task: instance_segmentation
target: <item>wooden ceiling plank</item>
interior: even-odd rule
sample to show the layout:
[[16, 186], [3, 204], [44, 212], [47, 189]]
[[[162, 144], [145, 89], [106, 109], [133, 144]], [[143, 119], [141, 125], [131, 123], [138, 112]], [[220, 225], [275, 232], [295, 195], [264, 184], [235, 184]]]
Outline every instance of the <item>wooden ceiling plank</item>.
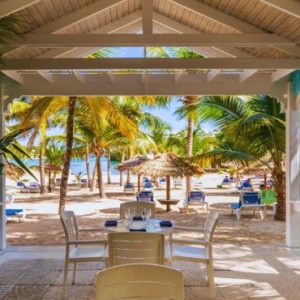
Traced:
[[[36, 34], [54, 33], [59, 30], [63, 29], [67, 27], [75, 24], [98, 13], [115, 5], [123, 0], [99, 0], [91, 4], [62, 17], [40, 27], [32, 31], [30, 34], [25, 35], [24, 38], [28, 37], [28, 36], [32, 35], [31, 33]], [[14, 46], [8, 48], [4, 56], [15, 50], [20, 47], [12, 47]]]
[[297, 18], [300, 18], [300, 3], [293, 0], [283, 0], [285, 1], [279, 0], [259, 0], [263, 3], [273, 7], [281, 11]]
[[[265, 31], [253, 25], [249, 24], [229, 15], [202, 3], [198, 1], [194, 0], [169, 0], [185, 8], [193, 11], [220, 24], [221, 24], [237, 31], [237, 32], [250, 33], [261, 33], [265, 32]], [[278, 46], [269, 45], [285, 53], [299, 57], [300, 55], [300, 47], [296, 45], [290, 47], [282, 46], [276, 45]]]
[[259, 70], [253, 69], [249, 70], [245, 70], [240, 74], [239, 81], [241, 83], [245, 81], [255, 74], [257, 74], [255, 73]]
[[41, 1], [42, 0], [5, 0], [0, 2], [0, 18], [2, 18], [9, 15], [17, 12]]

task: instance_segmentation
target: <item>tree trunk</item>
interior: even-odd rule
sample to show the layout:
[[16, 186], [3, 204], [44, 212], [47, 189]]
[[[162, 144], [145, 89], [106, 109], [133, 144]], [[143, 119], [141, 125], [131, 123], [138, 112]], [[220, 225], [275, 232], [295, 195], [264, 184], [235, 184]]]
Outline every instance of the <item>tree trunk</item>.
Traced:
[[[123, 171], [120, 171], [120, 186], [123, 186], [124, 184], [124, 180]], [[125, 159], [125, 153], [126, 152], [122, 151], [121, 163], [123, 163]]]
[[101, 167], [101, 156], [97, 156], [96, 160], [97, 170], [97, 178], [98, 182], [99, 194], [100, 198], [104, 198], [105, 196], [105, 192], [104, 188], [102, 172]]
[[71, 96], [73, 97], [69, 97], [68, 114], [66, 130], [66, 152], [64, 158], [64, 164], [62, 174], [60, 190], [60, 195], [59, 212], [63, 211], [65, 208], [67, 192], [67, 185], [69, 174], [70, 168], [70, 164], [72, 153], [73, 142], [74, 120], [74, 116], [77, 97]]
[[97, 168], [97, 161], [95, 158], [95, 163], [93, 171], [93, 173], [91, 181], [90, 191], [94, 191], [95, 187], [95, 183]]
[[40, 167], [40, 193], [43, 194], [46, 192], [45, 185], [45, 166], [44, 157], [45, 153], [44, 148], [41, 144], [40, 153], [39, 161]]
[[[188, 118], [188, 126], [187, 131], [188, 129], [187, 138], [186, 151], [187, 157], [191, 157], [193, 152], [193, 125], [194, 127], [193, 120], [193, 119], [190, 115]], [[191, 178], [190, 176], [186, 176], [186, 196], [188, 196], [191, 190]]]
[[46, 139], [46, 126], [43, 126], [42, 124], [40, 131], [41, 140], [40, 141], [40, 154], [39, 158], [40, 172], [40, 193], [43, 194], [46, 192], [45, 170], [45, 157]]
[[138, 192], [140, 192], [141, 188], [141, 175], [140, 174], [136, 175], [138, 176], [137, 180], [137, 184]]
[[87, 145], [86, 147], [86, 152], [85, 156], [86, 164], [86, 171], [87, 177], [88, 187], [92, 186], [91, 185], [90, 179], [91, 181], [90, 174], [90, 164], [89, 153], [89, 149]]
[[111, 155], [110, 150], [108, 150], [107, 157], [107, 184], [111, 184]]
[[52, 191], [51, 178], [51, 171], [49, 171], [48, 174], [48, 191], [51, 192]]
[[[170, 187], [171, 189], [170, 180], [170, 176], [166, 176], [166, 200], [170, 200], [171, 196], [170, 198]], [[167, 204], [166, 209], [168, 211], [170, 211], [170, 204]]]
[[131, 181], [131, 172], [128, 168], [127, 173], [127, 183], [130, 183]]
[[276, 210], [275, 219], [278, 220], [285, 221], [286, 215], [286, 183], [285, 172], [280, 168], [278, 169], [274, 169], [273, 172], [272, 176], [274, 180], [274, 188], [277, 194], [277, 206]]

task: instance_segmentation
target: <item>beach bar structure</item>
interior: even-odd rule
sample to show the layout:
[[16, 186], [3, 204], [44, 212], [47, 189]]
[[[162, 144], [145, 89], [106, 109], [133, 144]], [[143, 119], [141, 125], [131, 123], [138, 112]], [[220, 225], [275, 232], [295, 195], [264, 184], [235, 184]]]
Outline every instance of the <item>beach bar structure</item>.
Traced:
[[[127, 95], [239, 95], [268, 94], [279, 99], [286, 114], [287, 123], [286, 132], [287, 171], [286, 198], [286, 246], [291, 247], [300, 247], [300, 74], [300, 2], [293, 0], [256, 0], [246, 1], [212, 0], [50, 0], [1, 0], [0, 5], [0, 18], [16, 13], [18, 19], [24, 20], [27, 25], [26, 32], [22, 37], [11, 40], [9, 44], [0, 46], [1, 59], [0, 66], [0, 111], [1, 115], [0, 136], [4, 135], [4, 114], [8, 104], [18, 97], [36, 95], [44, 96]], [[188, 48], [206, 57], [202, 59], [149, 58], [119, 58], [89, 59], [85, 57], [101, 47], [126, 47], [177, 46]], [[5, 209], [5, 174], [1, 174], [0, 187], [0, 249], [6, 248]]]

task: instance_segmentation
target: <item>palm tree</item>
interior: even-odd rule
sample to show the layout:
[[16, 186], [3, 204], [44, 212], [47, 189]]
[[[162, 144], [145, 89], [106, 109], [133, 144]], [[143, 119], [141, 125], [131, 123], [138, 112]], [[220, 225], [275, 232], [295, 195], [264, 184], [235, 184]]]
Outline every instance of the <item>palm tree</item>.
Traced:
[[[30, 160], [30, 157], [27, 152], [17, 141], [18, 137], [19, 137], [28, 130], [31, 128], [24, 128], [24, 129], [12, 131], [0, 139], [0, 156], [5, 159], [4, 160], [9, 167], [10, 165], [10, 159], [13, 159], [19, 168], [30, 175], [34, 178], [36, 178], [35, 177], [29, 169], [24, 163], [21, 158], [23, 157], [25, 158], [29, 158]], [[2, 159], [0, 161], [0, 173], [1, 175], [5, 164], [4, 163]]]
[[202, 119], [213, 120], [217, 127], [221, 129], [224, 139], [220, 148], [203, 154], [197, 157], [198, 161], [205, 159], [213, 158], [225, 161], [235, 161], [236, 163], [244, 166], [254, 162], [260, 162], [265, 165], [269, 169], [273, 176], [275, 189], [277, 193], [277, 199], [278, 205], [275, 218], [281, 220], [285, 220], [285, 173], [282, 164], [285, 152], [285, 115], [278, 100], [269, 96], [264, 96], [248, 97], [246, 101], [237, 97], [225, 96], [202, 97], [198, 107], [198, 111]]
[[125, 137], [130, 139], [134, 137], [137, 131], [137, 124], [135, 120], [127, 116], [113, 99], [106, 97], [88, 97], [84, 98], [79, 98], [79, 107], [77, 115], [75, 119], [77, 126], [89, 142], [91, 151], [95, 154], [96, 158], [97, 173], [99, 190], [99, 194], [102, 199], [105, 195], [102, 175], [101, 166], [101, 157], [105, 154], [107, 149], [113, 146]]
[[[186, 151], [186, 157], [191, 157], [193, 154], [193, 131], [194, 125], [197, 121], [198, 117], [196, 113], [195, 106], [198, 102], [199, 96], [195, 95], [185, 96], [181, 101], [182, 103], [182, 107], [178, 108], [175, 113], [178, 114], [180, 119], [185, 118], [187, 119], [187, 128]], [[154, 47], [156, 48], [148, 48], [147, 54], [151, 57], [159, 57], [186, 58], [190, 58], [199, 59], [204, 57], [199, 54], [185, 48], [171, 48], [163, 47], [165, 48], [160, 48]], [[191, 187], [191, 177], [186, 175], [186, 194], [190, 193]]]
[[43, 193], [46, 191], [45, 184], [45, 169], [44, 165], [45, 161], [45, 150], [47, 143], [47, 139], [46, 132], [47, 128], [51, 127], [56, 113], [62, 110], [66, 107], [67, 101], [67, 97], [33, 97], [31, 98], [22, 98], [17, 101], [14, 101], [10, 107], [7, 117], [11, 120], [15, 121], [18, 123], [14, 126], [19, 129], [31, 127], [32, 129], [26, 133], [30, 136], [28, 142], [28, 148], [31, 149], [37, 137], [39, 136], [40, 142], [39, 164], [40, 174], [40, 184], [41, 188], [40, 192]]
[[59, 210], [60, 212], [64, 210], [65, 208], [66, 199], [67, 193], [67, 184], [69, 175], [70, 167], [70, 163], [72, 155], [73, 140], [74, 130], [74, 119], [77, 97], [71, 96], [73, 97], [69, 97], [68, 106], [68, 114], [66, 130], [66, 152], [64, 158], [64, 162], [61, 180], [60, 191], [60, 195]]

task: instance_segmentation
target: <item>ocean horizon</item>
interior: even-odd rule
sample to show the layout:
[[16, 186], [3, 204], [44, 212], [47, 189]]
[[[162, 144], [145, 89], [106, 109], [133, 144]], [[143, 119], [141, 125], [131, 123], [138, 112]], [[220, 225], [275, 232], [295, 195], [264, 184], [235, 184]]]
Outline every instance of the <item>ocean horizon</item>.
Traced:
[[[79, 159], [72, 159], [71, 162], [70, 168], [72, 174], [76, 175], [81, 172], [82, 172], [83, 175], [86, 175], [86, 164], [85, 160]], [[119, 172], [116, 167], [121, 162], [117, 161], [111, 161], [111, 174], [114, 175], [119, 175]], [[107, 174], [107, 158], [102, 156], [101, 161], [102, 174]], [[39, 164], [39, 159], [29, 159], [25, 162], [29, 167], [34, 166], [38, 166]], [[95, 158], [94, 156], [90, 156], [90, 174], [92, 174], [94, 168], [95, 162]]]

